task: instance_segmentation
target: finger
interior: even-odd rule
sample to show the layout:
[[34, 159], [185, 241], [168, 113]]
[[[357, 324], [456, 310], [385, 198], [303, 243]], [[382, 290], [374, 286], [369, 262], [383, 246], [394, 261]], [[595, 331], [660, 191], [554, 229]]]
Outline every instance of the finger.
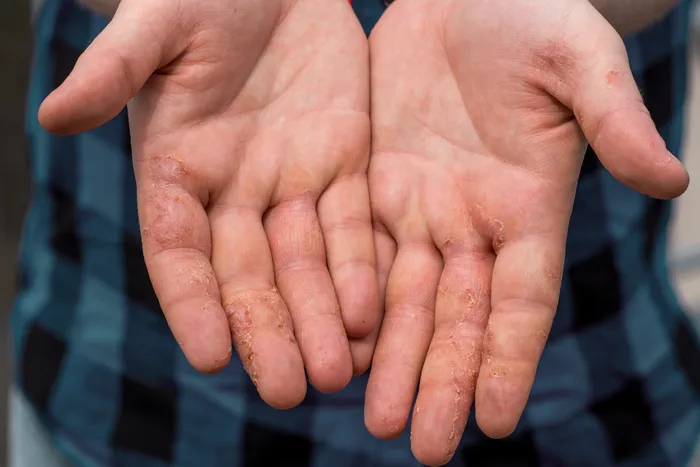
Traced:
[[296, 406], [303, 400], [306, 392], [306, 379], [303, 362], [294, 334], [291, 318], [283, 301], [274, 285], [274, 273], [271, 254], [259, 211], [243, 206], [227, 206], [210, 213], [213, 244], [212, 253], [212, 262], [221, 287], [222, 300], [229, 322], [235, 348], [246, 370], [255, 384], [262, 399], [275, 408], [284, 409]]
[[264, 223], [271, 249], [276, 280], [282, 297], [287, 305], [293, 320], [295, 333], [311, 383], [318, 390], [324, 392], [338, 391], [347, 385], [352, 375], [352, 362], [348, 343], [331, 278], [326, 266], [325, 247], [313, 200], [309, 198], [300, 198], [281, 203], [269, 211]]
[[[48, 131], [59, 134], [74, 134], [89, 130], [114, 118], [125, 106], [157, 68], [180, 52], [171, 39], [172, 8], [153, 8], [154, 2], [123, 1], [111, 22], [84, 52], [66, 80], [44, 100], [39, 110], [39, 122]], [[166, 55], [165, 44], [169, 45], [168, 52], [172, 57]]]
[[379, 299], [379, 312], [377, 322], [372, 332], [366, 337], [358, 339], [350, 339], [350, 348], [353, 361], [353, 369], [354, 375], [361, 375], [369, 368], [375, 348], [377, 339], [380, 331], [383, 314], [386, 293], [386, 286], [390, 270], [396, 256], [396, 243], [390, 235], [387, 230], [375, 223], [374, 236], [374, 242], [377, 255], [377, 275]]
[[592, 81], [584, 81], [576, 101], [574, 109], [586, 137], [604, 165], [615, 178], [630, 187], [647, 195], [664, 199], [677, 197], [685, 191], [689, 183], [689, 176], [679, 160], [674, 157], [668, 150], [640, 96], [638, 89], [626, 62], [617, 64], [613, 61], [608, 67], [604, 67], [598, 71], [598, 83], [593, 82], [591, 75], [587, 77]]
[[370, 367], [380, 329], [378, 325], [368, 336], [361, 338], [349, 338], [349, 343], [353, 367], [353, 376], [359, 376], [365, 373]]
[[398, 253], [389, 276], [386, 293], [386, 309], [379, 335], [366, 392], [365, 423], [371, 433], [380, 438], [392, 438], [398, 436], [405, 428], [416, 391], [421, 370], [432, 334], [436, 292], [442, 267], [442, 263], [439, 253], [432, 244], [399, 245]]
[[563, 96], [563, 102], [572, 109], [586, 137], [604, 165], [613, 176], [630, 187], [647, 195], [659, 198], [673, 198], [683, 193], [688, 187], [689, 177], [679, 160], [668, 151], [651, 118], [648, 110], [644, 105], [630, 68], [625, 46], [621, 38], [595, 10], [589, 3], [582, 3], [580, 7], [590, 9], [589, 15], [578, 16], [590, 18], [589, 22], [575, 21], [582, 31], [572, 33], [587, 38], [589, 32], [585, 28], [598, 31], [597, 40], [577, 41], [583, 47], [577, 57], [577, 67], [568, 67], [564, 79], [575, 84], [569, 96]]
[[411, 440], [413, 453], [421, 463], [429, 465], [445, 465], [453, 456], [466, 425], [476, 386], [477, 376], [480, 368], [484, 334], [490, 310], [490, 291], [494, 257], [492, 252], [471, 246], [464, 242], [453, 241], [443, 246], [442, 251], [445, 264], [439, 284], [436, 302], [435, 330], [422, 371], [418, 396], [413, 413]]
[[212, 372], [220, 369], [228, 363], [231, 353], [231, 343], [229, 327], [221, 303], [218, 283], [209, 260], [211, 249], [209, 222], [188, 172], [180, 161], [170, 157], [156, 157], [148, 159], [136, 159], [137, 175], [139, 219], [142, 229], [144, 257], [153, 286], [171, 330], [192, 366], [201, 372]]
[[321, 197], [318, 204], [318, 215], [326, 248], [327, 262], [340, 306], [341, 314], [346, 331], [349, 336], [359, 338], [367, 336], [374, 330], [378, 322], [379, 306], [375, 252], [369, 206], [369, 195], [366, 176], [362, 173], [340, 179], [330, 185]]
[[538, 362], [547, 339], [556, 310], [560, 290], [564, 255], [565, 236], [562, 231], [556, 234], [527, 236], [511, 241], [506, 239], [499, 251], [494, 266], [491, 301], [491, 312], [484, 341], [484, 357], [478, 377], [476, 391], [476, 415], [477, 423], [484, 433], [491, 437], [500, 438], [507, 436], [514, 430], [526, 404], [534, 379]]

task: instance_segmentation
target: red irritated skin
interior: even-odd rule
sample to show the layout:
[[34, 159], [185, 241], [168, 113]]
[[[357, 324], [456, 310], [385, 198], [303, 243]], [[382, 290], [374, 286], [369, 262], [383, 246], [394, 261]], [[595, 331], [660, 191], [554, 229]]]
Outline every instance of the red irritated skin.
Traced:
[[170, 328], [193, 367], [208, 373], [227, 365], [234, 346], [264, 400], [276, 408], [293, 407], [303, 399], [306, 389], [305, 369], [313, 386], [322, 391], [336, 391], [369, 365], [372, 350], [363, 339], [378, 326], [379, 302], [367, 180], [370, 134], [367, 38], [346, 0], [247, 0], [217, 1], [123, 0], [109, 25], [83, 54], [68, 79], [45, 100], [38, 115], [44, 128], [59, 134], [83, 132], [110, 120], [128, 103], [144, 254], [149, 274]]
[[586, 142], [590, 142], [606, 168], [622, 183], [652, 197], [672, 198], [684, 193], [690, 179], [680, 162], [668, 152], [645, 107], [631, 73], [624, 44], [617, 32], [587, 0], [398, 0], [384, 14], [370, 37], [372, 104], [372, 152], [369, 175], [380, 279], [386, 286], [386, 306], [366, 394], [365, 422], [370, 432], [382, 438], [392, 438], [403, 432], [412, 409], [411, 443], [414, 454], [425, 465], [442, 465], [451, 458], [461, 437], [473, 402], [479, 427], [490, 437], [503, 438], [513, 431], [526, 403], [557, 306], [561, 283], [567, 230]]

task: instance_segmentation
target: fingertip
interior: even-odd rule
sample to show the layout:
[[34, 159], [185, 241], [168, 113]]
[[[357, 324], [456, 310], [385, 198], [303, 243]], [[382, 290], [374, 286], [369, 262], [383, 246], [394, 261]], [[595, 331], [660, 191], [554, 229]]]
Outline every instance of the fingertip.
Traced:
[[363, 338], [369, 335], [376, 327], [378, 320], [380, 307], [377, 275], [374, 262], [361, 261], [347, 264], [343, 267], [331, 268], [331, 273], [339, 304], [344, 327], [349, 338]]
[[408, 416], [403, 414], [402, 411], [398, 411], [396, 407], [389, 405], [382, 407], [371, 406], [366, 401], [365, 416], [365, 425], [369, 432], [375, 437], [382, 440], [390, 440], [395, 439], [401, 435], [406, 428]]
[[602, 163], [616, 179], [631, 188], [645, 195], [660, 199], [673, 199], [684, 193], [689, 185], [689, 175], [680, 160], [668, 151], [664, 141], [645, 107], [639, 101], [620, 111], [610, 113], [596, 125], [591, 125], [595, 130], [589, 130], [587, 136]]
[[[93, 129], [111, 120], [124, 108], [125, 103], [121, 102], [117, 95], [109, 90], [95, 89], [80, 89], [81, 84], [73, 84], [73, 80], [69, 77], [61, 86], [48, 95], [39, 107], [38, 118], [40, 125], [48, 132], [60, 136], [67, 136], [79, 134]], [[91, 84], [91, 88], [96, 86]]]
[[347, 335], [351, 338], [363, 338], [369, 336], [375, 329], [378, 323], [380, 306], [378, 288], [376, 275], [372, 270], [372, 274], [356, 274], [354, 284], [341, 294], [339, 298], [341, 309], [341, 314]]
[[349, 349], [345, 352], [328, 352], [320, 358], [315, 357], [313, 361], [306, 363], [309, 379], [313, 387], [320, 392], [326, 394], [338, 392], [346, 387], [349, 383], [353, 374], [353, 365]]
[[66, 136], [76, 133], [71, 130], [70, 119], [67, 118], [65, 110], [61, 108], [61, 99], [62, 89], [58, 88], [49, 94], [40, 105], [37, 116], [39, 123], [43, 129], [52, 134], [60, 136]]
[[[167, 308], [164, 312], [174, 337], [177, 341], [191, 366], [201, 373], [210, 374], [216, 373], [229, 364], [232, 354], [232, 342], [229, 329], [223, 312], [219, 313], [218, 307], [214, 306], [215, 310], [212, 314], [191, 312], [198, 309], [185, 301], [177, 305]], [[199, 308], [204, 310], [213, 305], [205, 305]]]
[[476, 415], [477, 425], [486, 436], [493, 439], [503, 439], [509, 437], [515, 430], [515, 426], [510, 421], [503, 419], [485, 418], [485, 416], [480, 416], [477, 408]]
[[258, 332], [251, 332], [250, 345], [250, 351], [245, 351], [247, 345], [242, 342], [239, 335], [239, 344], [246, 355], [241, 357], [245, 362], [245, 366], [262, 399], [273, 408], [284, 410], [292, 408], [300, 404], [306, 395], [307, 387], [306, 377], [303, 360], [295, 341], [291, 340], [286, 333], [280, 334], [277, 329], [258, 328]]
[[395, 399], [391, 393], [387, 391], [383, 384], [375, 379], [372, 373], [369, 380], [366, 391], [364, 417], [365, 425], [369, 432], [378, 439], [387, 440], [395, 439], [403, 433], [407, 425], [411, 406], [395, 402]]
[[[315, 326], [300, 326], [301, 330], [297, 331], [297, 339], [309, 380], [312, 386], [321, 393], [335, 393], [346, 387], [352, 377], [353, 371], [353, 363], [348, 340], [339, 316], [332, 314], [313, 316]], [[325, 322], [319, 318], [325, 318]]]
[[322, 394], [330, 394], [338, 392], [345, 388], [349, 383], [352, 377], [352, 366], [348, 366], [349, 370], [335, 375], [319, 377], [320, 376], [312, 377], [308, 377], [313, 387]]
[[647, 194], [655, 198], [668, 200], [676, 198], [685, 193], [689, 186], [690, 182], [690, 178], [689, 174], [681, 162], [676, 158], [672, 154], [668, 153], [668, 163], [660, 165], [659, 169], [662, 171], [659, 177], [659, 184], [654, 190]]
[[630, 179], [623, 176], [614, 176], [622, 183], [640, 193], [653, 198], [665, 200], [671, 200], [679, 197], [687, 191], [690, 181], [690, 177], [686, 170], [679, 164], [675, 167], [671, 169], [660, 169], [654, 178], [650, 177], [645, 180]]
[[225, 367], [230, 361], [232, 353], [232, 343], [229, 329], [223, 313], [219, 313], [208, 315], [204, 313], [187, 313], [193, 309], [186, 306], [176, 306], [168, 309], [165, 313], [172, 332], [191, 366], [200, 372], [207, 374], [216, 373]]
[[197, 371], [204, 374], [216, 374], [224, 368], [230, 363], [232, 352], [232, 347], [229, 340], [228, 346], [222, 345], [220, 349], [209, 349], [211, 352], [204, 352], [200, 350], [188, 350], [181, 343], [181, 347], [190, 365]]
[[39, 123], [45, 130], [51, 133], [57, 133], [56, 122], [52, 106], [52, 97], [55, 91], [46, 97], [42, 103], [39, 108], [37, 116]]
[[415, 447], [412, 441], [412, 452], [417, 461], [423, 465], [430, 467], [437, 467], [445, 465], [450, 462], [454, 455], [456, 450], [447, 451], [443, 451], [436, 445], [422, 445], [419, 447]]
[[[370, 303], [372, 304], [367, 303], [363, 305], [362, 304], [359, 312], [348, 316], [343, 315], [343, 323], [349, 338], [358, 339], [362, 339], [368, 337], [376, 327], [378, 323], [378, 304]], [[372, 311], [364, 311], [369, 309]]]
[[270, 385], [258, 385], [258, 392], [263, 401], [273, 408], [280, 410], [286, 410], [291, 409], [297, 406], [304, 400], [307, 390], [306, 380], [302, 370], [301, 377], [287, 378], [277, 378], [276, 381], [269, 381]]
[[441, 444], [435, 443], [430, 444], [416, 441], [418, 437], [412, 434], [411, 450], [416, 460], [423, 465], [430, 466], [442, 466], [450, 462], [456, 451], [456, 448], [452, 448], [445, 450], [441, 448]]
[[364, 339], [352, 339], [349, 341], [353, 365], [353, 376], [361, 376], [369, 369], [372, 360], [376, 338], [372, 335]]
[[482, 369], [477, 385], [475, 401], [475, 416], [477, 425], [487, 437], [494, 439], [502, 439], [511, 435], [515, 430], [523, 410], [514, 401], [513, 395], [505, 389], [506, 382], [495, 379], [486, 369]]
[[473, 397], [471, 393], [460, 379], [453, 381], [445, 381], [425, 384], [424, 378], [415, 404], [411, 426], [411, 448], [414, 455], [421, 463], [428, 465], [443, 465], [449, 462], [456, 451], [467, 423], [471, 404]]

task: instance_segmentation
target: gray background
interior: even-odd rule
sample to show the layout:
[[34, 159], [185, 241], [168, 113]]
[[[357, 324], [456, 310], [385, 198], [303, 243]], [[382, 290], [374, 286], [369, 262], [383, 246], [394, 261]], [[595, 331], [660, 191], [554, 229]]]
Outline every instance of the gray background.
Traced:
[[15, 271], [16, 247], [29, 189], [27, 178], [26, 154], [23, 134], [25, 89], [27, 84], [31, 48], [29, 24], [29, 2], [25, 0], [1, 0], [0, 5], [0, 321], [0, 404], [0, 467], [5, 465], [7, 431], [6, 416], [7, 384], [10, 375], [9, 362], [9, 353], [10, 347], [7, 329], [8, 318], [7, 310], [11, 301], [15, 283]]

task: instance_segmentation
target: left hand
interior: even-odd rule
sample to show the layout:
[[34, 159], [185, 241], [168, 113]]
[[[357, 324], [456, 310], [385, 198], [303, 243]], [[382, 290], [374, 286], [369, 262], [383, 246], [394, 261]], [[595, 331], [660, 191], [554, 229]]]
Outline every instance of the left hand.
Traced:
[[513, 431], [526, 403], [557, 306], [562, 274], [567, 230], [586, 141], [590, 141], [605, 166], [619, 180], [642, 193], [661, 198], [677, 197], [687, 188], [688, 176], [681, 164], [666, 149], [636, 87], [621, 38], [587, 0], [514, 0], [507, 2], [484, 0], [400, 0], [389, 8], [370, 37], [373, 137], [369, 175], [380, 276], [386, 284], [386, 307], [367, 390], [365, 420], [371, 433], [387, 439], [403, 431], [418, 388], [411, 432], [413, 453], [424, 464], [438, 465], [448, 461], [458, 445], [474, 400], [479, 427], [490, 437], [505, 437]]
[[363, 340], [376, 326], [379, 306], [366, 174], [369, 154], [369, 114], [368, 54], [366, 37], [346, 0], [122, 0], [112, 21], [81, 56], [69, 78], [42, 104], [39, 117], [45, 128], [56, 133], [75, 133], [92, 129], [117, 115], [127, 102], [145, 263], [168, 324], [193, 367], [206, 372], [216, 372], [229, 362], [232, 343], [264, 400], [276, 408], [288, 408], [299, 404], [306, 394], [306, 376], [319, 391], [332, 392], [345, 387], [354, 372], [363, 372], [369, 364], [372, 348]]

